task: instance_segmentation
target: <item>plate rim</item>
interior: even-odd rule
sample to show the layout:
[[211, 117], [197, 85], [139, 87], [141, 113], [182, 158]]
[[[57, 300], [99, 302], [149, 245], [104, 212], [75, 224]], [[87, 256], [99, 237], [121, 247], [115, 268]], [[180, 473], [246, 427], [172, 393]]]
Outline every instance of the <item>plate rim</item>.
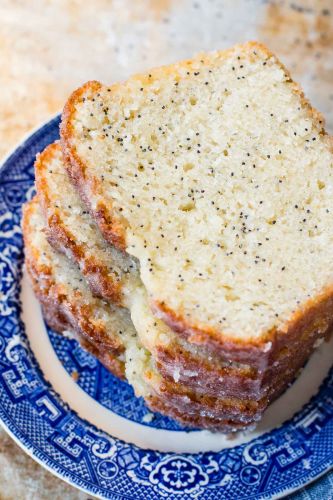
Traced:
[[[93, 494], [98, 499], [103, 500], [107, 497], [107, 500], [119, 500], [128, 499], [133, 500], [128, 495], [117, 495], [112, 492], [113, 496], [104, 497], [100, 493], [94, 492], [79, 484], [74, 483], [70, 478], [43, 462], [41, 456], [43, 453], [39, 451], [37, 447], [25, 443], [26, 438], [20, 439], [10, 428], [3, 417], [2, 407], [0, 405], [0, 421], [1, 425], [6, 432], [14, 441], [28, 456], [53, 475], [62, 480], [67, 484], [87, 494]], [[321, 470], [317, 474], [316, 470], [319, 466], [308, 474], [311, 476], [306, 483], [300, 482], [297, 486], [286, 489], [282, 489], [276, 494], [271, 495], [269, 491], [258, 496], [250, 495], [246, 497], [250, 500], [271, 500], [284, 498], [288, 495], [294, 493], [316, 481], [333, 469], [333, 465], [328, 459], [329, 464], [322, 469], [322, 463], [320, 464]]]

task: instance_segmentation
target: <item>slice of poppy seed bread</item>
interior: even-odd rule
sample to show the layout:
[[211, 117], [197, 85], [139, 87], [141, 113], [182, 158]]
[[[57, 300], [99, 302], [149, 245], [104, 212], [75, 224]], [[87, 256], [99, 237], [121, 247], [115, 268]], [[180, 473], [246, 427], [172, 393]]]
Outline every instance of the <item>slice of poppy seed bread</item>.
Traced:
[[106, 365], [112, 362], [115, 367], [112, 371], [118, 376], [125, 375], [139, 396], [148, 393], [143, 379], [136, 373], [150, 368], [150, 355], [138, 342], [137, 336], [128, 312], [124, 309], [114, 306], [100, 299], [93, 296], [78, 269], [70, 263], [66, 257], [54, 251], [47, 241], [44, 229], [44, 220], [39, 206], [37, 196], [24, 206], [22, 224], [25, 247], [25, 261], [36, 295], [46, 311], [46, 318], [57, 331], [63, 329], [70, 330], [79, 335], [80, 339], [106, 355]]
[[[25, 261], [35, 292], [41, 303], [45, 318], [56, 331], [70, 333], [74, 332], [82, 346], [98, 358], [108, 369], [121, 378], [125, 375], [135, 390], [136, 395], [143, 396], [149, 408], [160, 411], [188, 425], [229, 432], [250, 427], [259, 419], [266, 404], [266, 399], [260, 401], [232, 398], [217, 398], [198, 394], [181, 384], [171, 383], [165, 380], [156, 371], [149, 353], [141, 345], [124, 309], [107, 304], [103, 301], [92, 296], [79, 272], [65, 256], [58, 255], [50, 246], [45, 236], [44, 223], [37, 198], [24, 206], [22, 223], [25, 245]], [[123, 345], [122, 349], [112, 347], [116, 336], [120, 338]], [[110, 344], [105, 335], [98, 337], [97, 332], [109, 333]]]
[[138, 286], [139, 278], [137, 264], [135, 259], [111, 246], [106, 244], [100, 233], [96, 229], [96, 225], [86, 208], [80, 201], [77, 194], [69, 182], [68, 175], [64, 167], [61, 149], [59, 143], [53, 143], [37, 156], [35, 166], [36, 187], [47, 224], [47, 236], [52, 245], [64, 253], [78, 264], [82, 273], [88, 281], [91, 288], [95, 294], [120, 305], [126, 305], [128, 295], [133, 287]]
[[122, 303], [130, 309], [133, 322], [142, 343], [152, 354], [163, 376], [175, 381], [186, 382], [188, 387], [213, 396], [230, 396], [260, 399], [270, 393], [269, 387], [272, 383], [271, 378], [259, 373], [249, 366], [236, 363], [231, 363], [220, 357], [212, 356], [206, 349], [193, 346], [180, 338], [162, 321], [154, 317], [149, 309], [144, 288], [138, 276], [138, 270], [135, 262], [131, 266], [131, 259], [127, 254], [110, 246], [102, 237], [97, 226], [91, 218], [71, 183], [66, 172], [59, 144], [55, 143], [47, 147], [38, 157], [35, 164], [36, 183], [39, 200], [42, 206], [46, 222], [46, 232], [48, 240], [55, 249], [65, 254], [80, 267], [92, 290], [108, 301], [114, 296], [108, 292], [114, 290], [114, 274], [107, 271], [116, 267], [118, 271], [117, 275], [126, 277], [117, 281], [117, 297], [122, 297]]
[[152, 307], [173, 329], [193, 343], [205, 343], [234, 360], [254, 364], [263, 369], [268, 366], [278, 350], [300, 339], [319, 323], [320, 336], [332, 321], [333, 267], [330, 251], [333, 242], [332, 151], [330, 138], [325, 134], [321, 117], [310, 105], [281, 63], [262, 44], [248, 43], [225, 51], [201, 55], [193, 59], [132, 77], [127, 82], [107, 87], [97, 82], [89, 82], [72, 94], [64, 109], [61, 127], [61, 141], [69, 172], [106, 238], [139, 260], [141, 278], [147, 290]]

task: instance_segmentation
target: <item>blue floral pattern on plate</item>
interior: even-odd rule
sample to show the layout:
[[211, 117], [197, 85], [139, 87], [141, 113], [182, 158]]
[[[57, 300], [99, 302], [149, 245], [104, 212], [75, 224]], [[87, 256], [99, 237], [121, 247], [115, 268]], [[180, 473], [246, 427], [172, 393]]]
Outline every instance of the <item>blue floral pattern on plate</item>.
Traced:
[[[163, 453], [140, 449], [100, 431], [76, 415], [60, 398], [44, 378], [30, 348], [23, 324], [20, 318], [21, 308], [19, 297], [23, 255], [22, 237], [20, 227], [21, 205], [33, 192], [33, 163], [36, 154], [58, 137], [59, 118], [55, 118], [32, 135], [18, 148], [5, 163], [0, 174], [0, 418], [4, 426], [26, 451], [46, 467], [72, 484], [92, 494], [109, 499], [209, 499], [266, 499], [290, 493], [311, 481], [333, 466], [333, 370], [329, 375], [314, 398], [292, 419], [280, 427], [243, 445], [213, 453], [183, 454]], [[119, 398], [117, 407], [111, 409], [128, 418], [141, 422], [143, 407], [139, 405], [126, 405], [125, 398]], [[155, 421], [146, 424], [176, 430], [181, 427], [162, 416], [158, 425]], [[83, 375], [84, 389], [92, 394], [89, 379]], [[89, 368], [90, 373], [102, 369], [95, 360]], [[68, 361], [62, 359], [70, 372], [73, 368]], [[53, 344], [59, 355], [61, 350], [53, 338]], [[107, 383], [121, 384], [111, 377]], [[123, 383], [123, 391], [131, 390]], [[95, 390], [94, 397], [100, 398]], [[77, 369], [82, 370], [78, 362]], [[89, 366], [89, 358], [85, 358]]]

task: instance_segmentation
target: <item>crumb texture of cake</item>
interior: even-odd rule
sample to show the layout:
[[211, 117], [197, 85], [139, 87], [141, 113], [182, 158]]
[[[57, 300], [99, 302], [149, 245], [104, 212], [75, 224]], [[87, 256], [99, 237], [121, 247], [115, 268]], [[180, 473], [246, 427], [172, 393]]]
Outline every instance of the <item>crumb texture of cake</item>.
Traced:
[[66, 104], [61, 127], [62, 145], [70, 175], [105, 236], [139, 261], [141, 277], [151, 302], [175, 330], [192, 330], [226, 341], [257, 345], [269, 351], [269, 342], [288, 332], [291, 324], [332, 293], [333, 263], [329, 252], [333, 242], [332, 153], [330, 138], [324, 133], [322, 117], [312, 108], [280, 62], [264, 47], [256, 43], [248, 43], [226, 51], [200, 55], [194, 59], [130, 78], [127, 82], [108, 87], [92, 81], [75, 92]]

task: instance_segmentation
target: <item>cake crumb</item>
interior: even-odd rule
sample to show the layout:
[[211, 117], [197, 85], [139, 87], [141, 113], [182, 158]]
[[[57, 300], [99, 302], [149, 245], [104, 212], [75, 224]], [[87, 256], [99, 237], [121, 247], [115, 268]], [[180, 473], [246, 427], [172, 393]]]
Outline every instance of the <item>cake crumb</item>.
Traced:
[[152, 413], [147, 413], [143, 416], [142, 421], [144, 423], [151, 423], [154, 418], [154, 414]]

